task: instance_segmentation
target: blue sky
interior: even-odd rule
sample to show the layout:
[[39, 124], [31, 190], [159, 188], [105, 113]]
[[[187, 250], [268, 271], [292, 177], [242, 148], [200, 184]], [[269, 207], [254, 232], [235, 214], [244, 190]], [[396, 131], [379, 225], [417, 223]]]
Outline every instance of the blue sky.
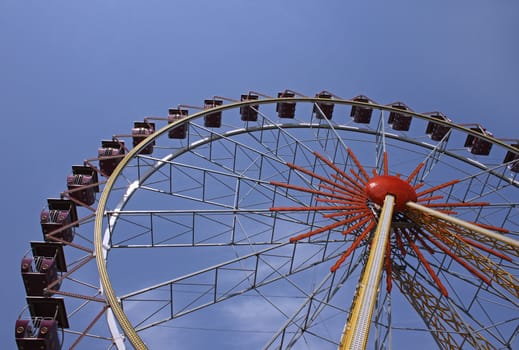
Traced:
[[0, 0], [0, 104], [3, 124], [1, 175], [4, 187], [2, 204], [5, 272], [6, 279], [1, 289], [3, 317], [0, 339], [3, 348], [14, 348], [14, 321], [24, 305], [25, 294], [19, 272], [20, 259], [29, 247], [28, 241], [42, 239], [38, 216], [48, 197], [57, 197], [65, 188], [70, 166], [95, 155], [100, 140], [129, 131], [133, 121], [148, 115], [165, 115], [167, 108], [182, 103], [199, 105], [203, 99], [217, 95], [235, 97], [250, 90], [274, 94], [287, 88], [310, 95], [325, 89], [347, 98], [363, 93], [384, 104], [400, 99], [419, 112], [440, 110], [456, 122], [482, 124], [500, 138], [517, 138], [517, 117], [514, 107], [519, 98], [519, 3], [513, 0], [405, 1], [347, 1], [267, 0], [260, 2], [231, 0], [213, 1], [40, 1]]

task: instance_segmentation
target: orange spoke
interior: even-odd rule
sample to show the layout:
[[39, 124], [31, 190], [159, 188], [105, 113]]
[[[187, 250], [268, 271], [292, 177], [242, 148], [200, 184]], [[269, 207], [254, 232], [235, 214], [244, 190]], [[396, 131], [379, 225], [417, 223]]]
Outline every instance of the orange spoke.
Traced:
[[[352, 159], [356, 165], [361, 174], [364, 176], [365, 180], [369, 180], [370, 178], [368, 174], [357, 158], [353, 152], [350, 148], [348, 148], [346, 149], [348, 154]], [[386, 160], [387, 162], [387, 159]]]
[[[353, 189], [356, 189], [362, 193], [365, 191], [365, 187], [361, 186], [355, 179], [348, 175], [348, 174], [345, 173], [340, 175], [343, 177], [341, 177], [335, 174], [331, 174], [332, 177], [337, 180], [341, 182], [347, 186], [351, 186], [353, 191]], [[343, 180], [346, 179], [347, 181]]]
[[404, 230], [403, 232], [406, 237], [408, 241], [408, 243], [416, 254], [418, 258], [422, 263], [427, 271], [438, 287], [443, 295], [447, 297], [448, 293], [446, 289], [439, 278], [438, 277], [420, 250], [413, 241], [407, 234]]
[[343, 199], [347, 199], [349, 198], [339, 195], [337, 195], [333, 193], [329, 193], [300, 186], [293, 185], [274, 181], [271, 181], [270, 184], [281, 187], [297, 190], [303, 192], [311, 193], [328, 197]]
[[487, 229], [493, 230], [499, 232], [508, 233], [511, 232], [507, 229], [500, 227], [489, 225], [484, 224], [475, 222], [469, 222], [480, 227]]
[[458, 239], [459, 239], [477, 248], [493, 255], [497, 257], [501, 258], [510, 262], [514, 261], [513, 260], [512, 258], [506, 255], [488, 247], [480, 243], [462, 236], [460, 235], [456, 235]]
[[[357, 220], [361, 219], [361, 218], [366, 216], [365, 212], [361, 212], [356, 215], [352, 216], [348, 218], [346, 223], [351, 223]], [[370, 217], [366, 219], [371, 219], [371, 217]], [[344, 232], [343, 233], [344, 235]]]
[[316, 198], [316, 201], [319, 202], [329, 203], [348, 204], [355, 205], [364, 204], [365, 207], [366, 202], [364, 199], [363, 201], [357, 200], [352, 200], [338, 199], [320, 198]]
[[[470, 272], [488, 284], [491, 284], [491, 281], [484, 275], [472, 266], [452, 252], [449, 247], [447, 247], [442, 244], [431, 236], [426, 234], [423, 231], [422, 233], [427, 239], [457, 262]], [[429, 231], [432, 235], [439, 239], [443, 242], [442, 237], [436, 233]]]
[[459, 232], [457, 227], [445, 223], [441, 225], [438, 222], [430, 225], [436, 230], [448, 236], [452, 236], [472, 246], [498, 257], [508, 261], [512, 261], [512, 258], [489, 247], [481, 243], [465, 237], [461, 234]]
[[[451, 186], [459, 182], [459, 180], [454, 180], [447, 182], [434, 187], [428, 189], [419, 193], [417, 193], [417, 196], [420, 197], [426, 194], [431, 193], [437, 190], [442, 189], [446, 187]], [[416, 190], [416, 187], [415, 188]]]
[[442, 199], [445, 197], [441, 195], [436, 195], [438, 196], [435, 196], [419, 198], [417, 200], [418, 203], [428, 201], [430, 201]]
[[348, 188], [329, 179], [324, 177], [304, 168], [291, 163], [287, 163], [288, 166], [299, 171], [318, 179], [323, 182], [328, 183], [334, 186], [344, 190], [349, 190]]
[[394, 228], [395, 237], [397, 245], [403, 257], [404, 256], [407, 254], [407, 253], [404, 246], [399, 228]]
[[364, 185], [367, 185], [367, 181], [361, 178], [359, 174], [359, 173], [352, 169], [350, 169], [350, 173], [361, 183]]
[[366, 200], [366, 196], [362, 193], [358, 191], [350, 191], [344, 190], [331, 186], [324, 184], [320, 183], [319, 188], [322, 188], [330, 191], [333, 193], [339, 193], [352, 197], [350, 198], [362, 199]]
[[[355, 181], [343, 170], [339, 168], [334, 164], [323, 156], [318, 153], [319, 152], [314, 152], [314, 155], [334, 170], [339, 174], [351, 182], [352, 185], [357, 187], [361, 190], [363, 190], [363, 188]], [[343, 180], [336, 175], [332, 174], [330, 175], [340, 181], [345, 183]]]
[[347, 235], [351, 233], [357, 229], [364, 225], [373, 219], [368, 217], [363, 220], [352, 226], [346, 230], [342, 232], [343, 235]]
[[413, 186], [414, 189], [417, 190], [423, 187], [425, 184], [426, 183], [423, 182], [419, 183]]
[[453, 215], [457, 215], [458, 213], [457, 211], [442, 209], [436, 209], [437, 211], [442, 213], [444, 214]]
[[386, 288], [387, 292], [391, 292], [392, 286], [392, 269], [391, 248], [391, 244], [389, 240], [388, 241], [386, 245], [385, 263], [386, 277]]
[[333, 223], [315, 230], [310, 231], [306, 233], [298, 235], [299, 236], [292, 237], [288, 240], [291, 242], [295, 242], [305, 238], [311, 237], [312, 236], [332, 229], [345, 224], [352, 221], [354, 221], [349, 218], [344, 220]]
[[331, 218], [339, 216], [343, 216], [350, 215], [358, 213], [363, 213], [367, 215], [371, 214], [371, 212], [363, 206], [360, 206], [356, 207], [351, 207], [347, 209], [360, 209], [358, 210], [354, 210], [342, 211], [334, 213], [324, 214], [323, 215], [324, 218]]
[[387, 152], [385, 151], [384, 150], [383, 157], [383, 167], [384, 175], [389, 175], [388, 164]]
[[419, 164], [412, 172], [408, 177], [406, 181], [409, 183], [417, 176], [418, 172], [422, 169], [425, 164], [425, 163], [421, 162], [423, 163], [419, 163]]
[[355, 206], [335, 206], [331, 205], [333, 206], [313, 206], [305, 207], [307, 206], [293, 207], [274, 207], [268, 209], [271, 211], [316, 211], [345, 210], [361, 208], [361, 206], [353, 207]]
[[334, 273], [342, 264], [347, 258], [360, 244], [365, 238], [372, 229], [376, 226], [375, 222], [372, 221], [366, 228], [355, 240], [352, 244], [341, 256], [336, 262], [330, 269]]
[[418, 240], [428, 252], [429, 253], [432, 255], [435, 253], [433, 249], [426, 243], [420, 235], [421, 232], [422, 234], [421, 230], [417, 230], [413, 229], [410, 231], [414, 233], [414, 238]]
[[351, 197], [352, 198], [360, 199], [365, 201], [368, 198], [364, 195], [359, 194], [359, 192], [349, 191], [338, 189], [324, 184], [320, 184], [319, 187], [330, 191], [333, 193], [335, 192], [343, 194]]

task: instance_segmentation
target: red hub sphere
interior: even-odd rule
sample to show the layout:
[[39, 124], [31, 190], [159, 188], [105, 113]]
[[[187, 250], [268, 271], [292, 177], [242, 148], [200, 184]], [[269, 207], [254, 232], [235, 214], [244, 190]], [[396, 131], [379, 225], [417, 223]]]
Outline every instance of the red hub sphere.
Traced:
[[416, 190], [407, 182], [396, 176], [382, 175], [381, 176], [377, 176], [369, 180], [366, 187], [366, 192], [369, 199], [373, 202], [381, 206], [382, 206], [386, 195], [393, 195], [395, 198], [395, 205], [394, 210], [399, 211], [404, 211], [406, 208], [406, 203], [409, 201], [416, 202], [417, 198]]

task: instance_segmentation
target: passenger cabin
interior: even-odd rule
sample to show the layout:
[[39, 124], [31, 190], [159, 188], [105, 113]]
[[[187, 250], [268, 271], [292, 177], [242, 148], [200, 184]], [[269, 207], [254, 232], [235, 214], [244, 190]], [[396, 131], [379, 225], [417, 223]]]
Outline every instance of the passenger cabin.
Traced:
[[[213, 128], [217, 128], [221, 127], [222, 116], [222, 112], [221, 111], [217, 112], [211, 113], [204, 115], [204, 126], [206, 127]], [[208, 100], [204, 100], [204, 109], [209, 109], [217, 107], [222, 105], [223, 101], [222, 100], [214, 99], [206, 99]]]
[[[388, 122], [391, 126], [393, 130], [404, 131], [408, 131], [410, 128], [412, 117], [409, 115], [392, 111], [391, 111], [389, 115]], [[410, 108], [401, 102], [396, 102], [390, 105], [393, 108], [405, 111], [410, 111]]]
[[510, 145], [517, 150], [516, 152], [510, 151], [507, 152], [505, 157], [503, 161], [503, 163], [510, 163], [508, 166], [512, 172], [518, 173], [519, 171], [519, 143], [514, 144]]
[[30, 242], [33, 257], [39, 256], [42, 257], [52, 257], [56, 261], [56, 265], [59, 272], [67, 272], [67, 268], [63, 246], [61, 243], [51, 242], [34, 242]]
[[[45, 290], [50, 284], [58, 280], [59, 274], [66, 271], [66, 267], [62, 244], [50, 242], [31, 242], [32, 252], [33, 257], [23, 257], [21, 265], [21, 272], [26, 292], [28, 296], [50, 296], [54, 294]], [[53, 284], [51, 289], [56, 290], [60, 289], [60, 282]]]
[[[291, 119], [295, 117], [295, 113], [296, 103], [294, 102], [278, 102], [276, 105], [276, 112], [278, 113], [278, 117], [281, 118], [291, 118]], [[279, 92], [277, 96], [279, 97], [277, 98], [292, 98], [296, 95], [292, 92], [287, 91], [283, 92]]]
[[[257, 121], [258, 118], [258, 114], [259, 104], [254, 105], [242, 106], [241, 105], [240, 110], [241, 120], [246, 121]], [[250, 94], [251, 93], [247, 94], [241, 95], [241, 101], [251, 101], [258, 100], [258, 95]]]
[[[21, 270], [23, 282], [28, 296], [41, 296], [48, 295], [45, 291], [49, 284], [50, 284], [58, 279], [58, 271], [56, 262], [53, 257], [42, 257], [38, 256], [33, 258], [27, 257], [23, 258], [21, 264]], [[59, 289], [59, 283], [52, 289]]]
[[69, 328], [69, 324], [63, 298], [27, 297], [27, 301], [30, 314], [30, 319], [25, 319], [21, 318], [15, 321], [15, 337], [17, 346], [19, 350], [61, 350], [61, 344], [58, 331], [61, 327], [61, 329]]
[[[334, 103], [330, 102], [318, 102], [314, 104], [313, 109], [313, 115], [318, 119], [331, 119], [333, 114], [334, 107]], [[323, 99], [332, 99], [332, 95], [329, 93], [325, 91], [324, 91], [315, 95], [315, 97]]]
[[124, 141], [115, 141], [103, 140], [101, 143], [101, 148], [98, 149], [99, 166], [103, 175], [109, 177], [113, 172], [124, 156], [125, 152]]
[[77, 212], [75, 204], [73, 201], [64, 199], [48, 199], [48, 207], [41, 212], [40, 217], [40, 221], [45, 242], [46, 241], [54, 241], [48, 235], [52, 234], [52, 237], [68, 242], [72, 242], [74, 235], [73, 226], [78, 226], [77, 221]]
[[[471, 134], [468, 134], [465, 142], [464, 147], [467, 147], [469, 151], [473, 154], [478, 155], [489, 155], [492, 145], [490, 142]], [[469, 129], [473, 131], [482, 135], [489, 136], [494, 136], [480, 125], [478, 125]]]
[[72, 166], [72, 175], [67, 176], [68, 195], [72, 198], [78, 201], [80, 205], [92, 205], [95, 201], [96, 196], [95, 193], [99, 191], [97, 172], [92, 168], [88, 166], [76, 166]]
[[[132, 130], [133, 147], [135, 147], [147, 138], [147, 137], [155, 132], [155, 124], [150, 122], [142, 121], [144, 122], [134, 122], [134, 126]], [[143, 148], [140, 153], [147, 155], [152, 154], [155, 142], [152, 141]]]
[[[352, 105], [350, 115], [355, 123], [359, 123], [368, 124], [370, 123], [373, 109], [369, 107]], [[358, 95], [351, 100], [353, 101], [365, 103], [371, 103], [371, 100], [366, 96], [362, 95]]]
[[56, 320], [47, 318], [35, 318], [30, 320], [22, 319], [17, 320], [15, 326], [15, 333], [16, 343], [19, 350], [61, 350], [60, 340], [58, 336], [58, 323]]
[[[188, 125], [187, 123], [177, 123], [179, 124], [168, 131], [168, 137], [171, 139], [184, 139], [187, 137]], [[183, 109], [178, 108], [176, 109], [168, 109], [168, 124], [174, 123], [187, 117], [188, 115], [188, 109]]]
[[[450, 127], [436, 123], [432, 121], [429, 121], [426, 128], [426, 133], [431, 139], [435, 141], [439, 141], [443, 139], [451, 129]], [[443, 113], [439, 112], [436, 112], [428, 114], [433, 118], [443, 121], [450, 122], [451, 120], [446, 117]]]

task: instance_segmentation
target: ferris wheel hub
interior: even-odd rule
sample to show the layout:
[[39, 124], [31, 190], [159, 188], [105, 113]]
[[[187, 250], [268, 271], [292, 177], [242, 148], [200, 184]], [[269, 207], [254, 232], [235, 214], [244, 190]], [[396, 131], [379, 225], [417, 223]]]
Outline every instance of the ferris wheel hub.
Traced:
[[391, 195], [395, 197], [395, 204], [394, 209], [397, 211], [404, 211], [406, 208], [406, 203], [410, 201], [416, 202], [417, 198], [416, 191], [410, 183], [396, 176], [383, 175], [373, 177], [369, 180], [366, 186], [366, 193], [369, 199], [377, 205], [382, 206], [387, 195]]

